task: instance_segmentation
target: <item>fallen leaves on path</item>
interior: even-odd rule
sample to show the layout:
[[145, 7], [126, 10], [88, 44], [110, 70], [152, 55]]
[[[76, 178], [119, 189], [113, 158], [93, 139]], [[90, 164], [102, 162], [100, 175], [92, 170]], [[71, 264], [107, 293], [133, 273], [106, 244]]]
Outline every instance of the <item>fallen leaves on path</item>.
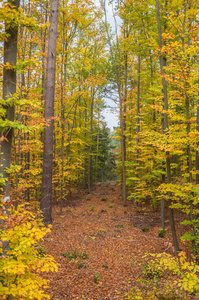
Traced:
[[[165, 238], [158, 238], [158, 231], [160, 227], [160, 219], [158, 213], [151, 211], [141, 215], [130, 200], [127, 207], [123, 207], [119, 189], [115, 183], [102, 183], [97, 185], [90, 195], [83, 193], [77, 197], [72, 201], [66, 201], [62, 216], [59, 215], [59, 206], [54, 204], [53, 215], [53, 224], [51, 233], [45, 239], [44, 246], [48, 254], [51, 254], [59, 264], [59, 272], [50, 275], [50, 287], [48, 291], [52, 300], [75, 299], [84, 299], [95, 300], [106, 299], [108, 300], [125, 299], [125, 295], [135, 284], [137, 278], [141, 275], [144, 262], [143, 255], [146, 253], [157, 253], [162, 252], [173, 253], [170, 229], [168, 229]], [[142, 232], [143, 227], [149, 228], [149, 232]]]

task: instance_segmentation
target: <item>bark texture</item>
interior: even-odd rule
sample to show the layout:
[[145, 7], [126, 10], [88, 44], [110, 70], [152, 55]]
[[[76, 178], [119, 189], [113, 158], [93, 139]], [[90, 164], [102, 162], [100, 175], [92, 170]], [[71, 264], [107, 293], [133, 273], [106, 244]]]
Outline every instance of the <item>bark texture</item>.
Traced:
[[[9, 69], [4, 67], [3, 72], [3, 98], [6, 102], [5, 106], [6, 110], [6, 119], [10, 121], [14, 121], [14, 114], [15, 110], [11, 100], [12, 95], [16, 92], [16, 71], [14, 67], [16, 65], [17, 55], [17, 42], [18, 28], [17, 23], [13, 19], [13, 24], [9, 24], [9, 26], [5, 23], [5, 30], [7, 38], [4, 43], [4, 64], [8, 64], [10, 65]], [[6, 171], [6, 168], [10, 168], [11, 150], [12, 144], [13, 128], [9, 128], [5, 131], [1, 131], [1, 141], [2, 139], [1, 148], [1, 160], [0, 173], [4, 176], [2, 177], [7, 181], [3, 187], [4, 200], [9, 199], [10, 193], [9, 175]], [[19, 0], [9, 0], [7, 3], [13, 5], [13, 9], [16, 10], [18, 9], [20, 2]]]
[[47, 124], [44, 131], [44, 146], [43, 169], [42, 186], [41, 207], [42, 213], [43, 211], [44, 223], [47, 225], [52, 223], [52, 177], [53, 155], [53, 134], [54, 112], [54, 105], [55, 83], [56, 57], [56, 46], [57, 34], [58, 12], [59, 0], [51, 0], [51, 7], [50, 24], [48, 44], [47, 74], [46, 91], [45, 109], [45, 113], [44, 117]]

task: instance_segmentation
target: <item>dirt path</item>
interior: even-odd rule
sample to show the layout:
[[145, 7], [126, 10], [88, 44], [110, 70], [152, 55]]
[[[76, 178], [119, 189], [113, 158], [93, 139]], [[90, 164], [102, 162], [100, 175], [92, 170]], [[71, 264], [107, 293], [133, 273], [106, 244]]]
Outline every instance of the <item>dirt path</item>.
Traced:
[[[48, 253], [52, 255], [60, 265], [58, 273], [51, 275], [49, 292], [52, 300], [75, 299], [106, 299], [108, 300], [125, 299], [125, 294], [135, 283], [142, 271], [141, 267], [144, 262], [142, 257], [145, 253], [166, 251], [168, 253], [173, 253], [170, 242], [171, 240], [170, 229], [164, 239], [156, 237], [160, 226], [160, 220], [158, 214], [151, 211], [144, 214], [140, 214], [130, 201], [127, 207], [123, 207], [120, 195], [119, 188], [113, 183], [103, 183], [97, 185], [90, 195], [85, 194], [68, 201], [63, 210], [63, 216], [59, 216], [59, 207], [54, 205], [53, 214], [53, 224], [52, 231], [45, 239], [44, 243]], [[150, 231], [146, 232], [142, 231], [144, 227], [148, 227]]]

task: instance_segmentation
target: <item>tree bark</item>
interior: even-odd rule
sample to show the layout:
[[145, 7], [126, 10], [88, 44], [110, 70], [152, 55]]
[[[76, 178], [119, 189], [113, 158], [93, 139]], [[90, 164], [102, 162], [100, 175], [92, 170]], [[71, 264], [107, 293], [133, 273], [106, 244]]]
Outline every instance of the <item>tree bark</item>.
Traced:
[[57, 32], [58, 16], [58, 12], [59, 0], [51, 0], [51, 8], [50, 23], [48, 45], [47, 73], [46, 91], [45, 110], [45, 115], [44, 113], [45, 120], [48, 124], [44, 130], [44, 146], [43, 167], [42, 186], [41, 207], [42, 213], [43, 211], [44, 223], [47, 225], [52, 223], [52, 177], [53, 155], [53, 140], [54, 106], [55, 82], [56, 56], [56, 48]]
[[94, 101], [94, 97], [95, 93], [94, 88], [91, 88], [91, 108], [90, 131], [90, 143], [89, 150], [88, 167], [88, 190], [89, 194], [91, 192], [92, 178], [92, 150], [93, 136], [92, 138], [93, 132], [93, 115]]
[[[163, 97], [164, 101], [164, 110], [162, 122], [162, 134], [167, 134], [168, 126], [168, 102], [167, 87], [167, 83], [165, 77], [165, 73], [164, 66], [165, 68], [167, 61], [165, 56], [164, 58], [161, 52], [162, 48], [162, 36], [161, 21], [160, 17], [159, 0], [156, 0], [156, 11], [157, 15], [158, 31], [158, 42], [160, 50], [159, 58], [160, 60], [160, 68], [162, 76]], [[174, 246], [175, 252], [175, 253], [180, 250], [179, 249], [176, 232], [175, 227], [174, 217], [174, 213], [172, 208], [170, 208], [170, 221]], [[167, 150], [166, 153], [166, 160], [167, 180], [167, 184], [171, 183], [170, 161], [170, 154]], [[162, 229], [164, 229], [165, 217], [165, 199], [162, 199], [161, 204], [161, 225]], [[169, 204], [171, 207], [171, 194], [170, 192], [168, 193], [169, 199]]]
[[[136, 179], [135, 186], [136, 196], [138, 192], [137, 189], [139, 177], [138, 169], [139, 161], [139, 141], [140, 123], [140, 80], [141, 62], [141, 58], [139, 53], [138, 58], [138, 71], [137, 88], [137, 118], [136, 131], [137, 135], [136, 146]], [[136, 207], [137, 205], [137, 201], [135, 198], [135, 202], [134, 203]]]
[[[6, 103], [4, 107], [6, 110], [6, 119], [10, 121], [14, 121], [14, 114], [15, 110], [14, 106], [9, 103], [12, 96], [16, 91], [16, 71], [14, 67], [16, 65], [17, 57], [17, 43], [18, 29], [15, 23], [9, 25], [5, 24], [5, 33], [7, 38], [4, 42], [4, 64], [8, 64], [10, 65], [9, 69], [4, 67], [3, 72], [3, 98]], [[13, 128], [10, 128], [5, 131], [1, 133], [1, 137], [2, 141], [1, 146], [1, 160], [0, 173], [2, 174], [2, 178], [5, 180], [5, 184], [3, 186], [4, 201], [6, 202], [10, 197], [10, 188], [9, 175], [6, 171], [6, 168], [10, 168], [11, 152], [13, 132]], [[20, 0], [8, 0], [8, 4], [10, 4], [13, 6], [13, 10], [17, 10], [20, 4]]]

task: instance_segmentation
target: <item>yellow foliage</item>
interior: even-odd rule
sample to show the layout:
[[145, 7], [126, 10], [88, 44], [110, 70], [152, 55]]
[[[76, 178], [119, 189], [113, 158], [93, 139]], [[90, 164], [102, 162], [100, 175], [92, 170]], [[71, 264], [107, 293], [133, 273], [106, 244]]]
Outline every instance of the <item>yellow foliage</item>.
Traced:
[[[33, 299], [50, 299], [49, 296], [44, 293], [42, 289], [46, 288], [48, 281], [44, 279], [39, 275], [43, 273], [53, 272], [58, 270], [57, 266], [53, 258], [43, 252], [39, 252], [37, 248], [38, 242], [51, 230], [45, 227], [35, 214], [28, 209], [24, 209], [23, 205], [19, 205], [16, 211], [9, 210], [11, 213], [4, 223], [4, 228], [0, 232], [0, 240], [9, 244], [9, 249], [2, 251], [2, 242], [0, 246], [0, 251], [2, 254], [0, 257], [0, 296], [2, 300], [9, 295], [17, 299], [22, 299], [26, 300]], [[2, 220], [3, 213], [0, 217]]]

